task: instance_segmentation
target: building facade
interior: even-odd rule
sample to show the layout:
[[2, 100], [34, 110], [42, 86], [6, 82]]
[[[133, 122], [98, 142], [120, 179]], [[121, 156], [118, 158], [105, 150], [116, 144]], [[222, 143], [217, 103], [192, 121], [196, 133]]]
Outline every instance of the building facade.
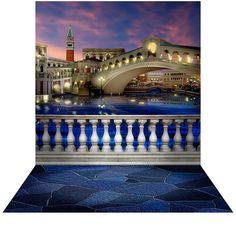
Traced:
[[[170, 87], [170, 86], [183, 84], [193, 79], [187, 72], [194, 73], [199, 72], [200, 58], [200, 49], [195, 47], [190, 47], [174, 45], [158, 38], [151, 37], [143, 40], [143, 46], [126, 53], [124, 48], [86, 48], [82, 49], [82, 53], [83, 59], [78, 61], [74, 61], [74, 37], [71, 25], [68, 30], [66, 44], [66, 60], [48, 57], [47, 52], [47, 46], [42, 44], [36, 44], [36, 95], [41, 96], [48, 95], [49, 97], [55, 94], [73, 93], [79, 95], [89, 95], [91, 90], [99, 89], [104, 90], [106, 94], [120, 94], [129, 83], [132, 79], [137, 78], [139, 85], [146, 85], [150, 84]], [[173, 71], [159, 72], [149, 72], [163, 69], [163, 67], [169, 68]], [[200, 75], [197, 79], [200, 80]], [[179, 70], [179, 72], [172, 70]]]

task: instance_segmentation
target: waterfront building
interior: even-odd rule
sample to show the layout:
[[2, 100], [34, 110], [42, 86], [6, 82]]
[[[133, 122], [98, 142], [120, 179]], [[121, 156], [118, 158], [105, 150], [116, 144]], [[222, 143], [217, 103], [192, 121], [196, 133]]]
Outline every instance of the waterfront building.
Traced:
[[83, 95], [87, 96], [93, 93], [116, 94], [122, 94], [129, 83], [143, 87], [146, 86], [157, 86], [170, 87], [182, 85], [189, 82], [191, 86], [196, 82], [200, 83], [200, 48], [174, 45], [159, 38], [151, 37], [144, 39], [142, 47], [127, 52], [122, 48], [83, 48], [82, 53], [83, 59], [78, 61], [74, 61], [74, 36], [71, 25], [68, 30], [66, 44], [66, 60], [48, 57], [47, 52], [47, 45], [39, 44], [36, 45], [36, 88], [37, 102], [44, 97], [47, 101], [54, 94], [72, 93], [78, 95]]

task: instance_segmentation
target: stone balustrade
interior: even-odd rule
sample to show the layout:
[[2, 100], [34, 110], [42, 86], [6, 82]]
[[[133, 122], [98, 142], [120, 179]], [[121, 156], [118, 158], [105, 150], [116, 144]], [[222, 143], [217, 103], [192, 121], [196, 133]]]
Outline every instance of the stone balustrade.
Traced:
[[36, 162], [39, 164], [132, 164], [199, 164], [200, 160], [200, 117], [195, 115], [141, 115], [139, 116], [125, 115], [45, 115], [36, 115]]

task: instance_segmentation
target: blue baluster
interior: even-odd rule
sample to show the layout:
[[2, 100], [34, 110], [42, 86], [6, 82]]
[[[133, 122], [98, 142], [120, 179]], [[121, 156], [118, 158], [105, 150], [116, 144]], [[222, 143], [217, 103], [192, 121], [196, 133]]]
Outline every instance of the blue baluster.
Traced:
[[39, 148], [40, 151], [41, 147], [43, 147], [43, 140], [42, 140], [44, 132], [44, 123], [39, 120], [37, 120], [36, 125], [37, 142], [37, 144]]
[[184, 121], [180, 123], [180, 133], [182, 138], [181, 142], [181, 146], [183, 149], [184, 151], [186, 148], [187, 143], [186, 139], [188, 132], [188, 126], [187, 119], [184, 119]]
[[193, 143], [194, 149], [195, 147], [196, 151], [200, 143], [199, 141], [200, 129], [200, 122], [198, 118], [192, 125], [192, 131], [194, 139]]
[[155, 131], [157, 139], [156, 145], [160, 152], [163, 142], [162, 143], [162, 138], [164, 131], [164, 126], [161, 119], [160, 119], [158, 123], [156, 123], [156, 129]]
[[122, 119], [122, 123], [120, 125], [120, 132], [122, 139], [121, 144], [123, 152], [124, 151], [126, 150], [127, 143], [126, 139], [128, 132], [128, 125], [126, 121], [124, 120], [126, 119]]
[[65, 152], [66, 147], [67, 149], [68, 143], [67, 138], [69, 130], [68, 125], [65, 120], [66, 119], [62, 119], [60, 127], [60, 131], [62, 138], [61, 145], [62, 145]]
[[140, 126], [137, 119], [136, 121], [135, 119], [135, 121], [132, 126], [132, 133], [134, 138], [133, 145], [135, 151], [137, 151], [137, 149], [139, 145], [138, 141], [138, 137], [140, 132]]
[[86, 143], [86, 147], [87, 145], [88, 150], [90, 150], [92, 146], [91, 135], [92, 137], [93, 130], [92, 123], [88, 120], [86, 120], [85, 129], [85, 133], [87, 138]]
[[173, 150], [174, 144], [175, 144], [174, 142], [174, 138], [176, 131], [176, 125], [174, 121], [174, 119], [168, 126], [168, 130], [169, 140], [168, 145], [171, 150]]
[[104, 129], [104, 125], [101, 121], [101, 119], [99, 119], [97, 125], [96, 132], [97, 130], [98, 141], [97, 146], [98, 144], [99, 150], [102, 150], [103, 146], [103, 141]]
[[50, 119], [48, 125], [48, 133], [50, 137], [49, 144], [51, 148], [52, 151], [56, 145], [55, 140], [56, 130], [56, 126], [55, 121], [54, 123], [52, 119]]
[[148, 151], [150, 144], [150, 140], [149, 140], [151, 133], [150, 129], [149, 128], [150, 124], [150, 120], [149, 119], [145, 122], [144, 127], [145, 142], [144, 145], [147, 151]]
[[80, 142], [79, 139], [81, 132], [81, 127], [80, 122], [79, 124], [75, 118], [72, 129], [74, 137], [74, 145], [77, 151], [80, 146]]
[[111, 119], [109, 124], [108, 127], [108, 131], [110, 138], [110, 142], [109, 144], [112, 151], [114, 151], [115, 146], [115, 142], [114, 138], [116, 134], [116, 126], [114, 122], [114, 119]]

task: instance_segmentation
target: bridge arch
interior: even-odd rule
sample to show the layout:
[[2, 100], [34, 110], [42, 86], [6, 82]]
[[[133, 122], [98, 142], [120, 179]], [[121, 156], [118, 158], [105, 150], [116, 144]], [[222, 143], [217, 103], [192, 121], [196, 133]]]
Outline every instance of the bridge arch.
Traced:
[[198, 75], [200, 70], [200, 68], [198, 67], [194, 67], [187, 65], [178, 64], [174, 63], [170, 63], [158, 61], [146, 62], [148, 61], [143, 61], [141, 62], [129, 64], [122, 68], [122, 67], [109, 71], [104, 72], [97, 75], [92, 82], [95, 86], [99, 87], [101, 85], [98, 80], [99, 76], [104, 78], [103, 89], [105, 94], [109, 94], [111, 93], [116, 94], [123, 93], [124, 90], [128, 83], [134, 78], [141, 74], [145, 74], [145, 73], [157, 70], [166, 69], [170, 69], [181, 72], [186, 73], [190, 75]]

